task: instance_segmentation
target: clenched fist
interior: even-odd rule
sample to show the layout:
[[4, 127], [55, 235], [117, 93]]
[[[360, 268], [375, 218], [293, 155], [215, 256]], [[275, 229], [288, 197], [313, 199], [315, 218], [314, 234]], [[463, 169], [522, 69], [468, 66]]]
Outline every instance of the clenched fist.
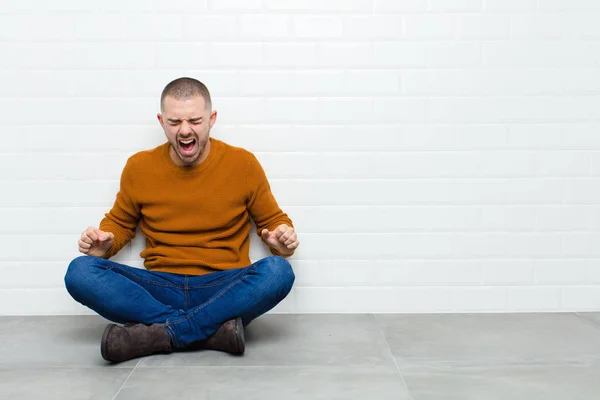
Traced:
[[82, 234], [78, 243], [80, 252], [87, 255], [100, 257], [104, 256], [111, 247], [114, 239], [114, 234], [110, 232], [105, 232], [93, 227], [88, 227]]
[[261, 239], [270, 247], [285, 255], [289, 255], [299, 246], [299, 242], [297, 238], [297, 235], [293, 228], [285, 224], [281, 224], [273, 231], [268, 231], [268, 229], [263, 229], [261, 233]]

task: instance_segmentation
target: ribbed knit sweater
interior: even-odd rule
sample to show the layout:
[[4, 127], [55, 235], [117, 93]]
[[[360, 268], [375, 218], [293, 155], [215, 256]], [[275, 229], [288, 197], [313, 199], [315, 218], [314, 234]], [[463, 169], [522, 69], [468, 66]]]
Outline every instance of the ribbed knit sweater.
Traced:
[[[227, 144], [211, 137], [209, 154], [205, 160], [195, 167], [184, 167], [176, 165], [170, 157], [168, 142], [153, 149], [139, 152], [129, 158], [122, 172], [119, 189], [114, 205], [101, 221], [99, 229], [115, 234], [113, 244], [104, 257], [109, 259], [135, 237], [137, 223], [146, 239], [146, 249], [140, 253], [146, 268], [150, 270], [192, 275], [200, 275], [221, 270], [250, 266], [249, 252], [251, 223], [250, 218], [255, 222], [258, 236], [264, 227], [271, 231], [281, 224], [293, 226], [290, 218], [282, 211], [274, 197], [262, 166], [252, 153], [244, 149]], [[271, 254], [279, 254], [276, 250], [270, 249]]]

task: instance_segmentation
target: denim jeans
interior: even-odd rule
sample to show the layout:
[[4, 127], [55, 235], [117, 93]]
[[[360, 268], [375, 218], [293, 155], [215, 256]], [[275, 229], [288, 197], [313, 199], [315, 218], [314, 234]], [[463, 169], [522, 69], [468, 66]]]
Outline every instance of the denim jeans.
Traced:
[[290, 264], [285, 258], [278, 256], [266, 257], [247, 267], [196, 276], [157, 272], [132, 267], [94, 256], [80, 256], [71, 261], [65, 276], [65, 284], [68, 291], [75, 300], [93, 310], [105, 318], [118, 323], [139, 322], [146, 324], [160, 323], [165, 325], [175, 348], [185, 348], [197, 341], [204, 340], [217, 331], [224, 322], [240, 316], [245, 327], [254, 319], [270, 310], [287, 296], [295, 280], [295, 276]]

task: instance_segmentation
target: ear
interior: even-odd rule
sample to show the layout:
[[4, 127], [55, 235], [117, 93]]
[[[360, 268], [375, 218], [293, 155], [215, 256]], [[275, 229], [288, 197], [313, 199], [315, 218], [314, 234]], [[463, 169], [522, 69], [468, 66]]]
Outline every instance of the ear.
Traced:
[[216, 122], [217, 118], [217, 111], [215, 110], [214, 109], [211, 113], [209, 120], [209, 128], [212, 128]]
[[157, 116], [157, 118], [161, 126], [164, 128], [164, 123], [162, 114], [158, 113]]

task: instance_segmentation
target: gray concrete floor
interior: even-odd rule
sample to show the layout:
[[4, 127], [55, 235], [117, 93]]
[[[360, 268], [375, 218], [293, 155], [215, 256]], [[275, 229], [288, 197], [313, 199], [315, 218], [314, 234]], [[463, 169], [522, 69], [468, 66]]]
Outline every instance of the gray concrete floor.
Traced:
[[264, 315], [246, 328], [246, 354], [240, 357], [214, 351], [201, 351], [152, 356], [115, 365], [108, 364], [100, 357], [100, 338], [106, 321], [99, 317], [81, 316], [57, 317], [0, 317], [0, 398], [15, 399], [217, 399], [221, 400], [320, 399], [509, 400], [600, 399], [600, 313], [559, 313], [555, 314], [412, 314]]

